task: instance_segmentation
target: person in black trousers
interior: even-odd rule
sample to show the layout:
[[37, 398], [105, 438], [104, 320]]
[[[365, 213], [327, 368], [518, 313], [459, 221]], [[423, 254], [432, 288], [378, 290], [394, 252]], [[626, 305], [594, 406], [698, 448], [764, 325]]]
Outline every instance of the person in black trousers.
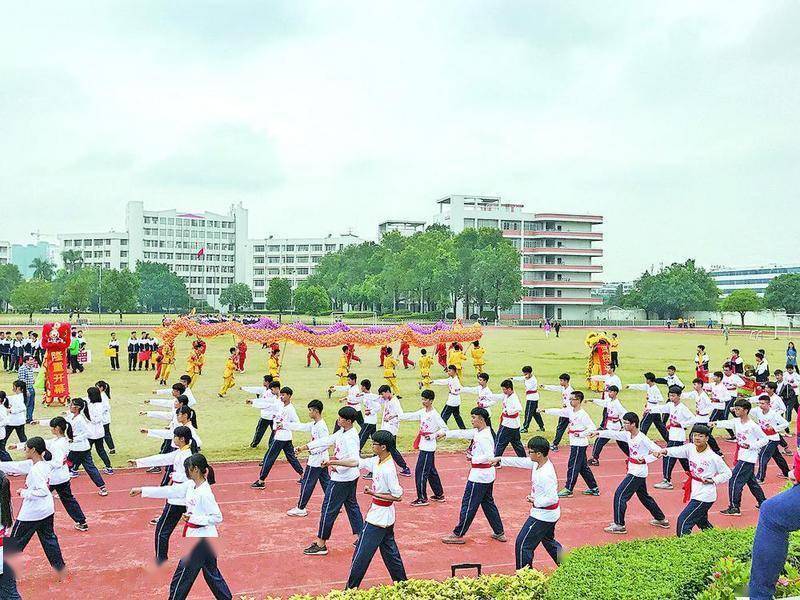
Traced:
[[128, 370], [131, 371], [135, 370], [139, 348], [140, 344], [136, 336], [137, 335], [135, 331], [132, 331], [130, 336], [127, 342], [128, 364]]

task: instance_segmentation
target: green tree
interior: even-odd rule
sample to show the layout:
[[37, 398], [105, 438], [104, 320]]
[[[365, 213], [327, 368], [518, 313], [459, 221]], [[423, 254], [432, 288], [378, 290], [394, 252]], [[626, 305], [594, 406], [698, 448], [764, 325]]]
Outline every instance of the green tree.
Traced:
[[191, 301], [186, 285], [180, 277], [174, 273], [164, 264], [145, 261], [137, 261], [135, 272], [139, 281], [139, 303], [147, 312], [171, 312], [175, 310], [184, 311], [188, 309]]
[[742, 326], [745, 324], [744, 317], [747, 312], [758, 311], [763, 307], [763, 303], [761, 299], [755, 291], [751, 289], [739, 289], [734, 291], [729, 295], [721, 300], [720, 305], [720, 310], [728, 312], [739, 312]]
[[497, 315], [501, 309], [508, 309], [516, 302], [518, 302], [523, 293], [521, 281], [521, 275], [519, 253], [511, 244], [506, 243], [493, 248], [478, 249], [474, 267], [480, 283], [481, 291], [489, 304], [494, 308]]
[[61, 254], [65, 269], [69, 272], [73, 272], [83, 267], [83, 256], [80, 250], [64, 250]]
[[89, 308], [91, 300], [96, 288], [96, 275], [91, 269], [79, 269], [70, 275], [65, 285], [61, 300], [62, 308], [71, 312], [77, 313], [78, 317]]
[[280, 315], [291, 307], [292, 299], [292, 292], [289, 280], [278, 277], [270, 280], [266, 296], [266, 305], [268, 310], [277, 311]]
[[794, 315], [800, 314], [800, 274], [783, 274], [771, 280], [767, 286], [764, 297], [764, 303], [767, 308], [774, 310], [784, 310], [787, 314]]
[[102, 283], [99, 295], [99, 299], [104, 309], [109, 312], [117, 312], [122, 321], [122, 314], [136, 311], [138, 307], [140, 283], [137, 273], [127, 270], [103, 269], [102, 274]]
[[53, 287], [51, 283], [42, 279], [33, 279], [29, 281], [23, 281], [12, 291], [10, 300], [12, 305], [17, 312], [25, 313], [29, 314], [29, 322], [32, 322], [33, 313], [42, 311], [50, 307], [53, 297]]
[[302, 284], [295, 290], [294, 297], [294, 307], [296, 312], [316, 316], [330, 313], [331, 309], [331, 302], [327, 292], [322, 286], [316, 285]]
[[649, 313], [656, 313], [661, 318], [676, 318], [690, 311], [710, 311], [716, 309], [720, 292], [714, 281], [705, 270], [696, 267], [693, 260], [688, 260], [684, 263], [675, 263], [654, 274], [646, 272], [635, 282], [634, 288], [623, 300], [623, 307], [628, 308], [639, 308], [644, 309], [649, 319]]
[[32, 278], [47, 281], [51, 281], [56, 273], [55, 265], [46, 259], [34, 258], [29, 266], [33, 271]]
[[220, 296], [220, 303], [228, 306], [230, 311], [236, 312], [241, 308], [247, 307], [252, 305], [252, 292], [249, 286], [243, 283], [233, 283], [223, 290]]
[[17, 266], [13, 264], [0, 265], [0, 306], [3, 310], [8, 311], [10, 298], [12, 292], [23, 280], [22, 276]]

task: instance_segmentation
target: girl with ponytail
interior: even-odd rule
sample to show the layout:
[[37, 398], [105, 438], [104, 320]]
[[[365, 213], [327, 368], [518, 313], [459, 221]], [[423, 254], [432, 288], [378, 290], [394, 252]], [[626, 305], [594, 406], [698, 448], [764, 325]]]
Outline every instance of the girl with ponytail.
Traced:
[[[140, 411], [140, 415], [162, 420], [170, 421], [169, 432], [178, 426], [176, 412], [182, 406], [190, 406], [191, 402], [190, 397], [182, 392], [187, 388], [181, 383], [173, 385], [173, 396], [172, 400], [158, 399], [145, 400], [145, 404], [149, 404], [153, 406], [162, 406], [171, 408], [171, 411]], [[175, 449], [172, 447], [171, 438], [163, 441], [160, 452], [165, 454]], [[160, 472], [162, 467], [152, 467], [146, 471], [152, 473]], [[163, 481], [167, 481], [161, 485], [166, 485], [168, 482], [168, 472], [171, 467], [167, 467]]]
[[12, 432], [16, 432], [19, 442], [24, 442], [28, 439], [25, 432], [26, 412], [25, 401], [27, 397], [25, 382], [18, 380], [13, 383], [13, 388], [12, 395], [8, 396], [5, 403], [8, 410], [8, 417], [6, 425], [7, 434], [6, 442]]
[[188, 427], [191, 431], [193, 440], [198, 449], [202, 448], [202, 443], [197, 432], [197, 420], [196, 411], [188, 406], [182, 405], [175, 412], [175, 422], [172, 429], [142, 429], [139, 431], [149, 437], [170, 440], [171, 450], [177, 449], [174, 443], [174, 430], [181, 426]]
[[38, 535], [44, 551], [52, 567], [62, 575], [66, 570], [57, 536], [54, 530], [54, 500], [48, 484], [53, 468], [50, 462], [53, 457], [42, 438], [37, 436], [27, 440], [24, 446], [26, 459], [21, 461], [3, 462], [0, 466], [0, 470], [7, 474], [26, 475], [25, 487], [19, 490], [19, 494], [22, 498], [22, 505], [10, 534], [13, 547], [20, 552], [24, 550], [34, 534]]
[[102, 496], [107, 496], [108, 492], [101, 474], [93, 462], [90, 447], [90, 426], [88, 406], [85, 400], [81, 398], [73, 398], [70, 403], [67, 418], [72, 428], [72, 442], [69, 449], [67, 460], [71, 465], [71, 476], [76, 478], [78, 469], [83, 465], [92, 482], [99, 488], [98, 494]]
[[0, 461], [11, 461], [12, 459], [6, 449], [6, 442], [8, 435], [7, 431], [8, 411], [9, 401], [5, 391], [0, 391]]
[[215, 598], [222, 599], [233, 598], [229, 588], [218, 568], [216, 555], [209, 540], [218, 537], [217, 527], [222, 521], [222, 513], [210, 487], [216, 482], [213, 469], [202, 454], [193, 454], [184, 460], [182, 468], [187, 480], [180, 485], [165, 487], [155, 487], [133, 488], [130, 492], [131, 497], [139, 495], [145, 498], [183, 498], [188, 509], [182, 517], [184, 524], [184, 537], [198, 538], [198, 542], [189, 554], [181, 559], [178, 564], [170, 585], [170, 598], [174, 600], [185, 600], [189, 593], [198, 575], [201, 571]]
[[[75, 523], [74, 527], [79, 531], [87, 531], [89, 527], [81, 507], [71, 490], [71, 475], [67, 458], [73, 441], [73, 433], [71, 425], [63, 417], [59, 416], [49, 420], [34, 421], [31, 423], [49, 427], [54, 437], [45, 441], [46, 446], [52, 455], [51, 465], [52, 469], [49, 479], [49, 490], [57, 492], [59, 499], [70, 517]], [[24, 444], [19, 444], [16, 449], [23, 449]]]
[[[173, 432], [173, 444], [177, 449], [165, 454], [158, 454], [145, 458], [128, 461], [132, 465], [138, 467], [171, 466], [170, 478], [173, 486], [164, 486], [164, 490], [187, 483], [187, 475], [183, 463], [198, 450], [190, 428], [185, 426], [177, 426]], [[168, 559], [169, 539], [187, 509], [185, 497], [158, 496], [167, 498], [163, 511], [156, 524], [155, 535], [155, 545], [156, 563], [161, 564]]]
[[95, 387], [97, 387], [101, 394], [103, 409], [102, 423], [104, 430], [104, 440], [109, 450], [108, 449], [109, 454], [115, 454], [115, 446], [110, 427], [111, 421], [111, 407], [110, 403], [111, 395], [111, 390], [110, 385], [106, 382], [101, 380], [96, 382]]
[[89, 436], [90, 448], [94, 448], [105, 467], [103, 472], [108, 475], [113, 475], [113, 471], [109, 457], [104, 446], [104, 442], [105, 432], [103, 426], [103, 418], [105, 410], [99, 388], [93, 386], [87, 389], [87, 396], [88, 400], [87, 407], [89, 415]]

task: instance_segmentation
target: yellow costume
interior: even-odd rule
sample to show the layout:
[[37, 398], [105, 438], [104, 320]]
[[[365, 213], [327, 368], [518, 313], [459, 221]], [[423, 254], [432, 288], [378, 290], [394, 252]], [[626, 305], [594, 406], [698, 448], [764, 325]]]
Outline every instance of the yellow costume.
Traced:
[[448, 359], [448, 365], [452, 364], [456, 367], [457, 375], [460, 382], [462, 379], [462, 369], [463, 363], [467, 357], [462, 351], [458, 350], [451, 350]]
[[187, 360], [186, 372], [192, 378], [189, 387], [193, 388], [202, 372], [202, 368], [204, 364], [205, 358], [204, 354], [194, 350]]
[[228, 390], [234, 387], [235, 383], [235, 379], [234, 374], [236, 370], [234, 355], [230, 355], [226, 362], [223, 374], [223, 383], [218, 393], [220, 396], [224, 396]]
[[271, 355], [268, 361], [268, 370], [270, 375], [275, 379], [279, 378], [280, 374], [280, 363], [278, 357], [274, 355]]
[[163, 381], [168, 381], [171, 370], [175, 360], [175, 352], [173, 344], [166, 344], [163, 349], [163, 354], [160, 378]]
[[473, 346], [470, 352], [476, 372], [476, 376], [484, 372], [485, 362], [484, 356], [485, 352], [485, 348], [481, 347], [477, 347]]
[[610, 362], [609, 340], [606, 335], [597, 332], [592, 332], [586, 335], [585, 342], [586, 346], [590, 348], [590, 354], [588, 360], [586, 372], [587, 384], [590, 390], [595, 391], [602, 391], [606, 388], [604, 381], [591, 379], [594, 375], [607, 375]]
[[399, 388], [396, 379], [395, 369], [398, 363], [393, 356], [387, 355], [384, 359], [384, 377], [395, 395], [399, 395]]
[[422, 385], [426, 388], [430, 388], [431, 382], [430, 370], [432, 366], [434, 361], [432, 357], [428, 355], [424, 355], [418, 360], [418, 364], [420, 372], [421, 380]]
[[342, 353], [339, 358], [338, 368], [337, 366], [336, 374], [338, 377], [338, 385], [342, 386], [347, 384], [347, 378], [349, 370], [348, 367], [348, 357], [346, 353]]

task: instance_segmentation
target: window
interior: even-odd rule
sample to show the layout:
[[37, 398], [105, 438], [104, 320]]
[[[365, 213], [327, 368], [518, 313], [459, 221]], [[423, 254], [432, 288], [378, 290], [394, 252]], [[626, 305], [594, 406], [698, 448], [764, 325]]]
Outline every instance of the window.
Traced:
[[280, 246], [278, 245], [269, 245], [268, 247], [268, 251], [271, 252], [280, 252]]
[[293, 256], [286, 256], [284, 262], [288, 264], [291, 264], [295, 262], [295, 257]]
[[280, 258], [275, 256], [270, 256], [268, 259], [268, 263], [271, 264], [279, 264], [280, 262]]
[[278, 268], [269, 268], [268, 270], [268, 274], [271, 275], [279, 275], [280, 271]]
[[323, 245], [321, 244], [315, 244], [311, 245], [311, 251], [314, 252], [322, 252], [323, 250]]
[[263, 253], [265, 249], [265, 246], [263, 245], [258, 245], [254, 246], [254, 251], [258, 253]]
[[126, 239], [121, 239], [120, 241], [120, 245], [125, 246], [129, 245], [128, 244], [128, 240]]
[[291, 244], [287, 244], [285, 248], [286, 251], [289, 252], [294, 252], [295, 250], [295, 245]]
[[254, 275], [264, 275], [264, 268], [254, 268]]
[[319, 263], [321, 259], [321, 257], [319, 256], [313, 256], [312, 259], [312, 263]]
[[105, 242], [106, 245], [111, 245], [111, 239], [106, 239]]
[[308, 263], [309, 261], [309, 257], [307, 256], [298, 256], [297, 259], [297, 263]]
[[104, 257], [110, 257], [111, 255], [111, 251], [109, 250], [105, 250], [104, 253]]
[[297, 273], [301, 275], [306, 275], [309, 273], [309, 269], [306, 267], [302, 267], [297, 269]]
[[300, 252], [307, 252], [309, 249], [309, 245], [305, 244], [303, 245], [298, 245], [297, 247], [297, 251]]
[[91, 246], [92, 244], [92, 240], [90, 239], [84, 239], [83, 242], [84, 242], [84, 246]]
[[502, 220], [502, 229], [505, 231], [516, 231], [520, 229], [520, 221], [514, 221]]
[[126, 269], [128, 268], [128, 264], [127, 262], [124, 262], [120, 263], [120, 268], [122, 269]]
[[325, 247], [325, 251], [328, 252], [335, 252], [336, 250], [336, 244], [326, 244]]
[[[74, 246], [76, 247], [80, 247], [82, 244], [82, 240], [74, 240]], [[65, 242], [65, 246], [70, 246], [72, 245], [72, 241], [71, 240], [67, 240], [67, 242]]]
[[265, 281], [262, 279], [258, 279], [254, 280], [254, 287], [264, 287]]

